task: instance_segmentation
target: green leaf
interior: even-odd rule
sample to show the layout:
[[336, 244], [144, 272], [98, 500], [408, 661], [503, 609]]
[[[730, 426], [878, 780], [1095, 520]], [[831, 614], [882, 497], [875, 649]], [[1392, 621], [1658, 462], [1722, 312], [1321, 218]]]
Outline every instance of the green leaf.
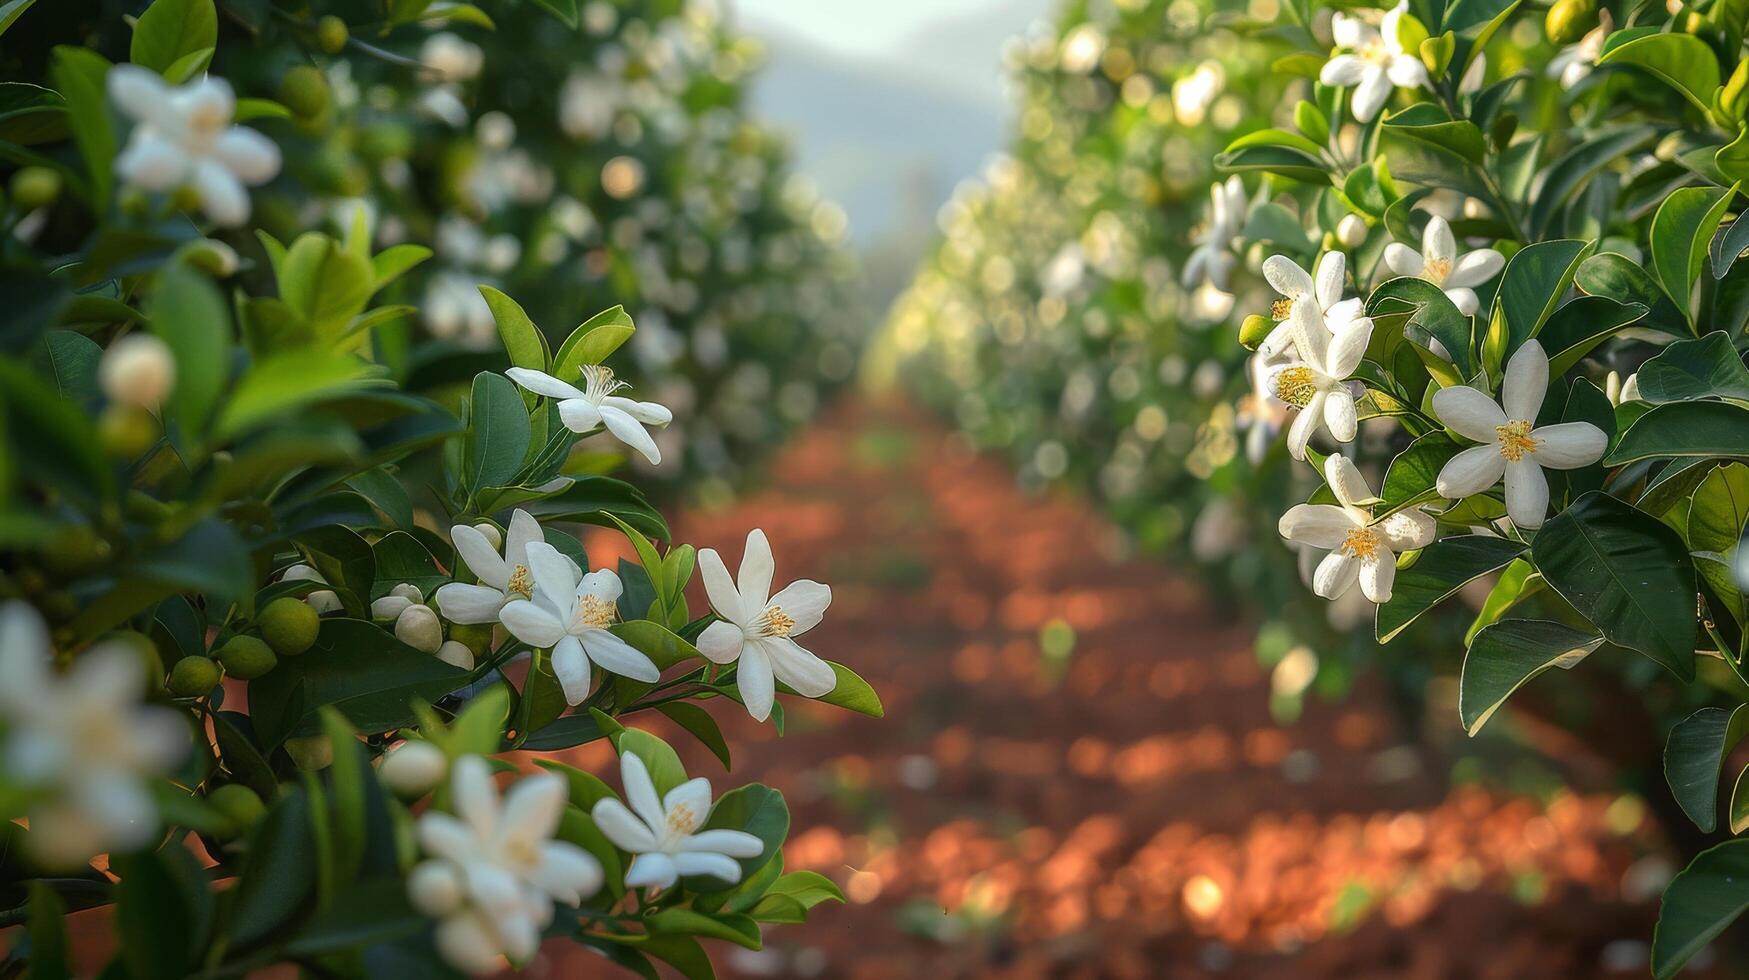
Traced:
[[1749, 830], [1749, 777], [1749, 767], [1746, 767], [1738, 776], [1734, 783], [1729, 803], [1728, 814], [1729, 827], [1733, 835], [1741, 835], [1745, 830]]
[[1442, 430], [1436, 430], [1419, 438], [1392, 460], [1387, 470], [1380, 495], [1382, 503], [1375, 507], [1375, 518], [1379, 519], [1436, 495], [1437, 475], [1446, 462], [1460, 451], [1460, 447]]
[[688, 909], [669, 908], [644, 918], [644, 923], [651, 933], [699, 936], [727, 941], [751, 950], [759, 950], [762, 945], [759, 925], [746, 915], [730, 914], [708, 915]]
[[117, 139], [112, 127], [104, 81], [111, 66], [103, 56], [83, 48], [59, 46], [54, 49], [54, 59], [50, 74], [53, 86], [66, 101], [69, 125], [90, 179], [91, 198], [99, 208], [107, 206], [113, 186], [113, 161], [117, 153]]
[[[1441, 288], [1420, 278], [1402, 277], [1386, 281], [1373, 291], [1367, 302], [1368, 316], [1386, 315], [1394, 312], [1413, 311], [1406, 325], [1406, 334], [1415, 339], [1407, 328], [1414, 327], [1439, 340], [1452, 355], [1454, 363], [1463, 377], [1472, 377], [1476, 370], [1473, 356], [1472, 319], [1460, 313]], [[1426, 341], [1417, 341], [1419, 346], [1427, 347]]]
[[337, 592], [348, 607], [348, 613], [358, 617], [364, 617], [376, 575], [374, 554], [370, 545], [356, 532], [344, 525], [334, 524], [314, 528], [299, 534], [295, 541], [310, 563]]
[[609, 736], [619, 754], [630, 753], [637, 756], [645, 765], [659, 796], [665, 796], [669, 790], [685, 782], [687, 778], [684, 768], [677, 754], [670, 745], [658, 737], [640, 729], [626, 728]]
[[1605, 132], [1588, 141], [1577, 145], [1551, 164], [1544, 172], [1542, 183], [1530, 205], [1529, 220], [1531, 233], [1539, 239], [1564, 230], [1553, 226], [1567, 201], [1600, 170], [1620, 160], [1654, 140], [1661, 133], [1656, 127], [1634, 124]]
[[1705, 706], [1678, 723], [1671, 730], [1664, 752], [1664, 774], [1673, 795], [1685, 813], [1703, 832], [1710, 833], [1715, 829], [1721, 772], [1725, 759], [1749, 728], [1749, 705], [1740, 705], [1733, 709]]
[[1703, 949], [1749, 908], [1749, 840], [1731, 840], [1704, 851], [1672, 879], [1664, 892], [1654, 933], [1651, 960], [1653, 975], [1660, 980], [1675, 976], [1689, 960]]
[[130, 61], [162, 73], [183, 57], [200, 50], [215, 48], [217, 40], [217, 14], [212, 0], [155, 0], [136, 21], [130, 48]]
[[471, 496], [482, 488], [500, 486], [510, 480], [520, 468], [531, 440], [528, 410], [516, 386], [501, 374], [482, 372], [475, 376], [472, 388], [469, 426], [463, 461], [463, 486]]
[[1641, 68], [1675, 89], [1704, 114], [1710, 114], [1711, 102], [1720, 85], [1720, 74], [1717, 58], [1710, 47], [1698, 37], [1681, 33], [1661, 33], [1635, 38], [1606, 51], [1598, 61], [1599, 65], [1628, 65]]
[[1749, 250], [1749, 212], [1743, 212], [1736, 217], [1723, 235], [1718, 236], [1711, 242], [1710, 253], [1712, 274], [1715, 279], [1722, 279], [1731, 269], [1744, 252]]
[[18, 18], [34, 4], [36, 0], [11, 0], [0, 5], [0, 34], [4, 33]]
[[1379, 128], [1379, 150], [1390, 162], [1391, 175], [1397, 179], [1428, 186], [1449, 188], [1476, 197], [1488, 197], [1491, 190], [1480, 166], [1486, 153], [1486, 138], [1475, 124], [1466, 119], [1453, 119], [1433, 103], [1419, 103], [1398, 113], [1386, 113]]
[[811, 871], [798, 871], [785, 874], [772, 884], [765, 894], [787, 896], [794, 899], [806, 910], [826, 901], [835, 901], [841, 904], [846, 901], [843, 893], [834, 882], [822, 875]]
[[[536, 764], [565, 776], [570, 780], [572, 789], [572, 803], [564, 809], [556, 837], [582, 847], [597, 859], [602, 866], [607, 894], [616, 900], [625, 893], [622, 853], [598, 828], [589, 814], [593, 800], [586, 804], [578, 802], [577, 779], [584, 777], [600, 782], [589, 774], [545, 759], [537, 759]], [[614, 797], [612, 791], [601, 783], [602, 795], [594, 799]]]
[[553, 360], [553, 376], [569, 382], [580, 377], [582, 366], [601, 363], [631, 337], [635, 330], [633, 322], [622, 306], [616, 306], [594, 316], [577, 327], [561, 345]]
[[279, 298], [291, 309], [309, 323], [319, 336], [331, 339], [337, 337], [364, 308], [375, 288], [376, 274], [370, 260], [353, 253], [332, 237], [316, 232], [307, 232], [294, 241], [278, 265]]
[[1649, 308], [1639, 303], [1623, 303], [1611, 297], [1582, 295], [1560, 306], [1548, 320], [1539, 335], [1539, 341], [1549, 354], [1551, 379], [1561, 377], [1600, 344], [1646, 316]]
[[295, 788], [276, 801], [249, 835], [229, 919], [229, 939], [233, 949], [246, 949], [270, 935], [309, 905], [308, 897], [315, 885], [316, 850], [308, 795]]
[[[840, 664], [826, 661], [833, 669], [837, 679], [834, 688], [825, 695], [815, 700], [871, 717], [884, 717], [884, 708], [877, 694], [867, 682], [854, 672]], [[775, 687], [780, 692], [795, 695], [796, 691], [779, 681]]]
[[373, 276], [373, 291], [382, 289], [408, 271], [426, 261], [434, 253], [425, 246], [403, 243], [391, 247], [373, 257], [371, 261]]
[[314, 403], [353, 393], [369, 375], [370, 366], [350, 354], [314, 349], [302, 349], [273, 354], [252, 366], [238, 382], [215, 423], [215, 438], [222, 441], [233, 439], [263, 424], [284, 418]]
[[480, 285], [479, 290], [491, 310], [500, 336], [512, 365], [545, 372], [549, 357], [545, 338], [520, 305], [507, 295], [491, 286]]
[[1514, 692], [1549, 668], [1570, 669], [1603, 643], [1602, 635], [1573, 629], [1558, 623], [1535, 620], [1506, 620], [1480, 629], [1465, 656], [1460, 683], [1459, 714], [1467, 735], [1474, 736]]
[[366, 844], [367, 795], [377, 782], [355, 731], [332, 706], [324, 706], [319, 713], [321, 731], [329, 740], [334, 752], [333, 761], [328, 770], [331, 788], [330, 805], [325, 816], [332, 826], [334, 881], [350, 882], [358, 872]]
[[1672, 403], [1654, 407], [1632, 423], [1603, 462], [1612, 467], [1652, 458], [1731, 458], [1749, 460], [1749, 409], [1727, 402], [1698, 401]]
[[1507, 539], [1476, 535], [1460, 535], [1437, 540], [1422, 550], [1412, 564], [1398, 570], [1390, 601], [1378, 606], [1375, 627], [1378, 642], [1387, 643], [1423, 614], [1456, 592], [1470, 581], [1504, 566], [1524, 552], [1524, 545]]
[[548, 12], [568, 27], [574, 29], [578, 26], [579, 18], [577, 0], [532, 0], [535, 4]]
[[204, 874], [194, 865], [191, 853], [181, 848], [173, 847], [160, 851], [117, 856], [113, 870], [117, 875], [116, 920], [121, 959], [129, 975], [139, 980], [186, 975], [204, 947], [211, 921], [213, 900]]
[[427, 703], [466, 685], [474, 676], [400, 642], [385, 630], [362, 620], [324, 617], [316, 644], [303, 655], [282, 659], [274, 671], [250, 683], [250, 708], [260, 743], [274, 747], [290, 734], [314, 729], [313, 714], [323, 705], [333, 704], [358, 730], [371, 735], [418, 722], [412, 704], [416, 699]]
[[[1574, 283], [1586, 293], [1597, 296], [1606, 296], [1624, 304], [1644, 306], [1647, 310], [1639, 325], [1681, 337], [1690, 335], [1686, 313], [1678, 308], [1646, 269], [1619, 253], [1609, 252], [1593, 255], [1582, 263]], [[1564, 331], [1562, 336], [1571, 336], [1570, 332]]]
[[1678, 189], [1665, 198], [1654, 216], [1650, 234], [1652, 265], [1664, 289], [1679, 309], [1689, 310], [1695, 280], [1699, 277], [1709, 244], [1735, 191], [1734, 185], [1731, 189], [1712, 187], [1690, 187]]
[[44, 334], [32, 353], [31, 366], [40, 376], [52, 382], [62, 396], [76, 403], [84, 404], [95, 400], [100, 394], [97, 378], [98, 364], [103, 352], [97, 344], [78, 332], [65, 330], [50, 330]]
[[1657, 404], [1717, 397], [1749, 400], [1749, 370], [1745, 368], [1727, 333], [1716, 330], [1700, 338], [1673, 343], [1641, 365], [1638, 374], [1640, 393], [1645, 400]]
[[711, 714], [700, 706], [685, 702], [672, 702], [658, 706], [659, 711], [696, 738], [720, 760], [727, 771], [732, 766], [729, 745]]
[[1540, 575], [1528, 561], [1521, 557], [1511, 562], [1501, 574], [1465, 634], [1464, 643], [1467, 648], [1472, 644], [1480, 630], [1496, 622], [1509, 609], [1522, 600], [1541, 591], [1546, 586]]
[[1740, 625], [1749, 622], [1749, 609], [1732, 570], [1745, 526], [1749, 524], [1749, 467], [1741, 463], [1731, 463], [1708, 472], [1694, 492], [1688, 506], [1685, 535], [1690, 549], [1697, 556], [1717, 556], [1717, 560], [1701, 560], [1696, 562], [1696, 571]]
[[427, 547], [413, 534], [403, 530], [395, 530], [384, 536], [372, 545], [375, 568], [375, 575], [370, 595], [371, 600], [384, 596], [398, 584], [407, 583], [417, 586], [426, 597], [432, 596], [441, 585], [449, 581], [450, 577], [441, 571], [435, 558]]
[[511, 707], [510, 689], [507, 683], [500, 682], [473, 696], [452, 724], [450, 730], [450, 746], [456, 754], [492, 755], [500, 750]]
[[1593, 251], [1595, 243], [1569, 239], [1534, 243], [1517, 252], [1511, 259], [1502, 277], [1493, 312], [1494, 329], [1503, 331], [1505, 346], [1501, 353], [1501, 364], [1527, 340], [1536, 337], [1558, 306], [1572, 284], [1580, 265]]
[[218, 291], [208, 279], [188, 267], [176, 264], [165, 267], [159, 274], [155, 291], [147, 298], [144, 310], [152, 329], [171, 349], [175, 366], [175, 385], [168, 403], [175, 421], [190, 437], [202, 431], [229, 378], [233, 330], [229, 311]]
[[71, 132], [65, 99], [52, 89], [25, 82], [0, 82], [0, 140], [23, 145], [33, 145], [60, 141], [68, 138]]
[[1614, 643], [1644, 654], [1686, 681], [1694, 678], [1696, 575], [1685, 546], [1675, 532], [1655, 518], [1601, 492], [1592, 491], [1547, 522], [1534, 539], [1533, 558], [1549, 585]]
[[65, 921], [66, 905], [46, 880], [39, 879], [30, 882], [27, 928], [26, 933], [30, 942], [28, 976], [32, 980], [64, 980], [72, 976], [70, 960], [70, 942]]

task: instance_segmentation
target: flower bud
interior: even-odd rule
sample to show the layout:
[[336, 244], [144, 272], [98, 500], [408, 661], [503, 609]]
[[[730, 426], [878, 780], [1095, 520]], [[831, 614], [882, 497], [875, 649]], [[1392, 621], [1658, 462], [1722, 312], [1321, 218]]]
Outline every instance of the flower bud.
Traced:
[[349, 30], [346, 22], [337, 16], [325, 15], [317, 23], [317, 38], [319, 46], [326, 54], [337, 54], [345, 47], [349, 39]]
[[409, 607], [419, 603], [421, 599], [402, 594], [397, 590], [374, 601], [371, 607], [371, 612], [374, 619], [386, 621], [396, 619]]
[[1240, 327], [1239, 339], [1242, 346], [1249, 350], [1256, 350], [1275, 328], [1275, 323], [1269, 317], [1257, 314], [1253, 314], [1245, 318]]
[[396, 618], [394, 631], [396, 638], [407, 645], [426, 653], [436, 653], [444, 642], [441, 624], [436, 613], [428, 606], [413, 604], [406, 607]]
[[447, 759], [442, 750], [428, 741], [409, 740], [392, 749], [383, 756], [378, 772], [381, 779], [394, 793], [407, 798], [417, 798], [426, 794], [443, 780], [448, 766]]
[[23, 211], [30, 211], [53, 204], [60, 195], [63, 183], [61, 175], [55, 170], [41, 166], [28, 166], [19, 170], [11, 181], [10, 190], [14, 203]]
[[103, 391], [112, 402], [155, 410], [169, 394], [175, 382], [175, 365], [171, 351], [164, 341], [152, 334], [134, 333], [119, 339], [104, 352], [99, 367], [99, 381]]
[[1550, 8], [1545, 18], [1545, 33], [1551, 43], [1565, 45], [1577, 42], [1595, 23], [1595, 0], [1558, 0]]
[[475, 657], [473, 651], [465, 644], [456, 640], [448, 640], [441, 644], [434, 655], [444, 662], [463, 670], [472, 670], [475, 665]]
[[312, 771], [326, 768], [332, 764], [334, 756], [334, 747], [326, 735], [315, 735], [289, 738], [284, 741], [284, 748], [299, 770]]
[[480, 533], [495, 550], [501, 550], [503, 546], [503, 537], [497, 526], [489, 522], [482, 522], [474, 525], [474, 529]]
[[460, 908], [463, 900], [463, 882], [457, 869], [447, 861], [429, 860], [418, 864], [409, 874], [407, 880], [408, 894], [412, 905], [422, 913], [432, 917], [442, 917]]
[[[340, 610], [344, 607], [337, 594], [329, 589], [309, 593], [303, 600], [319, 614]], [[316, 570], [307, 564], [300, 563], [292, 566], [286, 570], [282, 577], [282, 581], [306, 581], [327, 584], [325, 578]]]
[[203, 238], [190, 242], [179, 250], [178, 255], [192, 266], [216, 278], [223, 279], [234, 275], [240, 266], [240, 259], [232, 247], [220, 240]]
[[1336, 231], [1336, 236], [1339, 242], [1346, 248], [1357, 248], [1365, 242], [1368, 232], [1365, 220], [1354, 214], [1347, 214], [1339, 221]]

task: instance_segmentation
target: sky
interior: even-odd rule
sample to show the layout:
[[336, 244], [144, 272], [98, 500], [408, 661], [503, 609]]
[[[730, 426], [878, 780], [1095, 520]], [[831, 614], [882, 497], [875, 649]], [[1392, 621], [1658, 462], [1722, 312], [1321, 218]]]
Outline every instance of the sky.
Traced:
[[877, 61], [902, 55], [905, 43], [926, 27], [949, 16], [999, 6], [1003, 0], [987, 0], [981, 3], [970, 0], [852, 0], [730, 0], [731, 9], [741, 18], [744, 27], [755, 32], [774, 27], [834, 52]]

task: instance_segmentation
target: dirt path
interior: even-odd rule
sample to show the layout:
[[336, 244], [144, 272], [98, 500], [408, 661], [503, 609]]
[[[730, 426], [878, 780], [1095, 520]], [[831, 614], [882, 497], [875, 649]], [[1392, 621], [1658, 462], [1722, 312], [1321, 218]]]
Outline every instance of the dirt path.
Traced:
[[[939, 426], [906, 408], [851, 400], [832, 411], [778, 456], [769, 487], [725, 512], [684, 515], [677, 536], [737, 560], [746, 528], [764, 527], [778, 557], [778, 583], [811, 576], [834, 586], [835, 602], [808, 646], [855, 668], [882, 693], [889, 716], [881, 721], [795, 704], [785, 739], [719, 708], [737, 760], [734, 776], [678, 735], [690, 769], [725, 785], [760, 779], [784, 790], [795, 814], [789, 865], [823, 871], [845, 887], [851, 906], [823, 908], [812, 925], [772, 929], [765, 952], [718, 955], [725, 974], [875, 978], [1002, 976], [1475, 977], [1643, 976], [1658, 876], [1654, 827], [1614, 797], [1565, 795], [1545, 803], [1447, 787], [1449, 764], [1415, 748], [1378, 691], [1364, 688], [1340, 705], [1311, 704], [1297, 724], [1281, 729], [1268, 716], [1268, 680], [1248, 649], [1251, 635], [1160, 564], [1101, 558], [1112, 531], [1074, 501], [1025, 498], [999, 463], [968, 457]], [[1075, 631], [1074, 652], [1055, 661], [1041, 652], [1041, 628], [1059, 619]], [[530, 972], [558, 975], [584, 964], [562, 955]], [[574, 760], [599, 768], [605, 749], [592, 745]], [[596, 563], [616, 546], [605, 535], [590, 541]]]

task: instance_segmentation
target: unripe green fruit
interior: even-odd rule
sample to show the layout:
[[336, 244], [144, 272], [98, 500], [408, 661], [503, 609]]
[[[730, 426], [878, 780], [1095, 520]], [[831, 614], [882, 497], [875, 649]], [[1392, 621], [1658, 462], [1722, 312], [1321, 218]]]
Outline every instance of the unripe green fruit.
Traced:
[[243, 680], [252, 680], [268, 673], [277, 665], [277, 658], [266, 642], [253, 636], [240, 635], [233, 637], [215, 652], [215, 656], [228, 675]]
[[337, 54], [344, 48], [349, 39], [349, 31], [345, 22], [338, 17], [331, 15], [321, 17], [317, 24], [317, 38], [320, 48], [327, 54]]
[[66, 524], [55, 529], [41, 554], [42, 565], [52, 573], [63, 576], [71, 576], [83, 571], [107, 556], [109, 549], [107, 544], [91, 527], [81, 524]]
[[177, 697], [197, 697], [207, 694], [220, 683], [221, 677], [218, 665], [204, 656], [189, 656], [181, 659], [172, 667], [167, 686], [171, 694]]
[[1597, 23], [1595, 0], [1556, 0], [1545, 17], [1545, 33], [1551, 43], [1562, 45], [1575, 43]]
[[490, 648], [493, 629], [492, 624], [452, 624], [449, 631], [449, 639], [460, 642], [467, 647], [476, 657], [483, 656]]
[[234, 830], [232, 836], [239, 836], [248, 830], [264, 816], [267, 807], [255, 792], [242, 784], [230, 783], [215, 788], [208, 793], [206, 801], [232, 823]]
[[257, 622], [263, 637], [274, 653], [283, 656], [296, 656], [308, 650], [315, 643], [320, 627], [319, 614], [305, 602], [290, 596], [282, 596], [267, 604], [259, 613]]
[[1242, 346], [1249, 350], [1256, 350], [1275, 328], [1275, 322], [1268, 317], [1256, 313], [1245, 318], [1240, 327], [1239, 339]]
[[114, 403], [105, 408], [99, 419], [99, 437], [104, 451], [114, 459], [134, 459], [145, 453], [156, 443], [159, 433], [158, 423], [149, 411], [139, 406]]
[[319, 116], [328, 108], [330, 96], [328, 81], [320, 70], [311, 65], [298, 65], [290, 69], [282, 79], [278, 91], [279, 98], [297, 117], [311, 119]]
[[326, 735], [315, 735], [289, 738], [282, 744], [298, 769], [306, 771], [313, 771], [326, 768], [332, 764], [334, 756], [334, 747]]
[[58, 198], [62, 190], [63, 183], [61, 175], [57, 171], [41, 166], [26, 166], [14, 175], [10, 185], [12, 198], [21, 210], [32, 210], [53, 204]]

